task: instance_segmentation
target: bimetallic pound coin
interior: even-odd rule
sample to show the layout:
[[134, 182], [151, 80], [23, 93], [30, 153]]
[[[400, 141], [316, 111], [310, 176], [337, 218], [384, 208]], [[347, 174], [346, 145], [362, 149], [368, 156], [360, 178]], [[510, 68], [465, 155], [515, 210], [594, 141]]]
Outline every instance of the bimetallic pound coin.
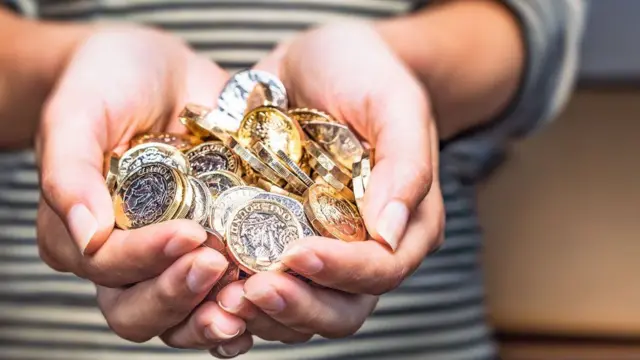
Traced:
[[201, 143], [203, 141], [195, 136], [183, 134], [165, 133], [146, 133], [135, 136], [131, 141], [129, 146], [134, 147], [146, 143], [161, 143], [173, 146], [179, 150], [184, 152]]
[[185, 218], [195, 221], [204, 226], [208, 224], [208, 216], [213, 205], [213, 201], [210, 193], [205, 183], [202, 181], [192, 176], [187, 176], [193, 190], [194, 195], [194, 199], [191, 205], [191, 208]]
[[347, 126], [335, 123], [319, 122], [311, 121], [302, 126], [304, 131], [335, 159], [338, 163], [351, 171], [353, 162], [361, 157], [364, 150], [364, 148], [357, 137]]
[[375, 149], [365, 149], [361, 157], [357, 159], [353, 164], [352, 173], [353, 179], [352, 181], [353, 191], [357, 207], [361, 213], [363, 212], [364, 200], [364, 196], [375, 161]]
[[267, 84], [261, 83], [257, 83], [253, 89], [249, 94], [246, 101], [247, 105], [245, 110], [245, 114], [251, 111], [256, 108], [263, 106], [275, 106], [273, 99], [273, 95]]
[[268, 192], [277, 194], [289, 197], [301, 202], [303, 201], [303, 198], [300, 196], [290, 192], [263, 179], [257, 179], [255, 184], [262, 189]]
[[122, 229], [132, 229], [137, 228], [171, 219], [176, 213], [182, 202], [184, 191], [179, 172], [173, 168], [161, 163], [154, 163], [140, 166], [122, 181], [114, 196], [114, 206], [116, 225]]
[[366, 239], [366, 231], [364, 222], [357, 210], [351, 203], [340, 195], [330, 186], [319, 184], [314, 184], [305, 194], [305, 198], [304, 207], [305, 213], [315, 230], [323, 236], [338, 239], [345, 241], [362, 241]]
[[173, 146], [161, 143], [145, 143], [136, 146], [126, 151], [119, 160], [119, 173], [118, 180], [124, 179], [127, 175], [143, 165], [155, 163], [162, 163], [178, 170], [183, 173], [188, 174], [190, 170], [188, 160], [183, 153]]
[[253, 146], [254, 153], [258, 156], [258, 158], [266, 164], [288, 183], [288, 185], [296, 194], [301, 194], [308, 189], [308, 186], [304, 183], [283, 163], [281, 161], [276, 154], [267, 147], [262, 142], [258, 141]]
[[280, 258], [287, 245], [304, 236], [300, 223], [291, 210], [277, 202], [269, 200], [255, 199], [249, 201], [239, 208], [231, 215], [227, 225], [227, 245], [230, 255], [238, 264], [241, 269], [249, 273], [274, 270], [285, 271], [286, 269]]
[[180, 122], [188, 128], [192, 133], [201, 138], [205, 139], [214, 136], [223, 141], [228, 136], [226, 132], [229, 131], [223, 126], [226, 124], [220, 124], [216, 115], [217, 109], [214, 110], [205, 106], [194, 104], [187, 104], [179, 115]]
[[218, 170], [197, 175], [197, 178], [204, 182], [209, 190], [214, 201], [222, 192], [233, 187], [245, 185], [241, 178], [234, 174], [230, 172], [222, 170]]
[[225, 145], [226, 145], [245, 162], [256, 172], [269, 181], [277, 185], [284, 186], [286, 182], [274, 171], [260, 160], [251, 152], [242, 146], [237, 140], [231, 137], [225, 141]]
[[231, 213], [237, 208], [264, 191], [263, 189], [251, 186], [239, 186], [227, 190], [221, 193], [215, 201], [213, 206], [213, 210], [211, 213], [213, 220], [214, 229], [219, 233], [224, 236], [226, 231], [226, 224]]
[[218, 170], [225, 170], [239, 175], [242, 171], [239, 159], [232, 151], [221, 142], [217, 141], [203, 143], [186, 152], [192, 172], [195, 175]]
[[272, 98], [271, 102], [273, 106], [287, 110], [288, 104], [286, 90], [283, 84], [276, 76], [264, 71], [254, 70], [245, 70], [234, 74], [224, 87], [218, 99], [217, 106], [219, 107], [211, 114], [215, 118], [214, 122], [220, 124], [223, 129], [230, 132], [236, 132], [238, 129], [247, 109], [249, 96], [255, 88], [257, 84], [264, 84], [268, 88]]
[[180, 180], [184, 189], [183, 199], [176, 213], [171, 219], [186, 219], [189, 212], [192, 207], [193, 201], [195, 200], [194, 197], [195, 196], [193, 187], [187, 177], [188, 175], [183, 174], [178, 172]]
[[262, 193], [255, 196], [255, 199], [263, 199], [275, 201], [281, 204], [291, 210], [299, 221], [302, 227], [304, 237], [317, 236], [312, 226], [307, 219], [305, 215], [303, 205], [300, 201], [286, 196], [273, 193]]
[[299, 163], [302, 157], [303, 151], [302, 145], [303, 133], [299, 125], [290, 118], [283, 112], [273, 107], [258, 107], [247, 114], [243, 119], [237, 134], [237, 139], [240, 144], [246, 147], [248, 147], [259, 140], [274, 152], [281, 150], [296, 163]]
[[351, 180], [350, 173], [349, 171], [341, 167], [329, 154], [313, 141], [306, 141], [304, 144], [306, 150], [309, 157], [309, 164], [316, 172], [321, 173], [320, 169], [324, 170], [323, 172], [327, 173], [344, 185], [348, 185]]
[[[314, 184], [313, 180], [309, 177], [308, 172], [306, 172], [294, 162], [280, 149], [276, 154], [279, 159], [291, 170], [298, 179], [308, 187]], [[303, 164], [305, 158], [303, 155]]]
[[309, 122], [321, 122], [334, 123], [337, 121], [328, 114], [316, 109], [302, 108], [298, 108], [296, 109], [292, 109], [288, 111], [289, 116], [295, 120], [302, 126]]

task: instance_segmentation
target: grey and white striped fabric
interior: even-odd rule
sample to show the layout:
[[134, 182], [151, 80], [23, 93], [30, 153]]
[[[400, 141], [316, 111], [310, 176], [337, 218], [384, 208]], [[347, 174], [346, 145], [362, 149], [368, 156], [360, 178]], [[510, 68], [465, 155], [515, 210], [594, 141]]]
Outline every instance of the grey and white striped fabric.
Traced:
[[[489, 126], [468, 132], [441, 146], [441, 178], [447, 214], [446, 241], [440, 250], [427, 258], [418, 270], [395, 291], [383, 296], [376, 311], [354, 337], [341, 340], [314, 339], [307, 344], [292, 346], [258, 341], [255, 348], [242, 359], [493, 359], [496, 355], [490, 328], [486, 323], [483, 299], [482, 273], [478, 260], [482, 237], [474, 202], [474, 185], [501, 152], [508, 138], [529, 132], [553, 117], [570, 92], [576, 65], [577, 48], [582, 28], [583, 2], [576, 0], [504, 0], [521, 21], [528, 46], [528, 62], [522, 88], [509, 111]], [[34, 158], [31, 150], [0, 154], [0, 307], [0, 359], [185, 359], [207, 359], [210, 355], [200, 352], [170, 349], [156, 339], [142, 345], [129, 343], [111, 333], [96, 306], [94, 287], [89, 282], [50, 270], [38, 258], [34, 225], [39, 194]], [[128, 21], [160, 27], [189, 41], [198, 51], [232, 71], [251, 66], [278, 42], [311, 25], [357, 18], [374, 20], [411, 11], [419, 2], [395, 0], [190, 0], [50, 0], [39, 2], [39, 17], [63, 21]]]

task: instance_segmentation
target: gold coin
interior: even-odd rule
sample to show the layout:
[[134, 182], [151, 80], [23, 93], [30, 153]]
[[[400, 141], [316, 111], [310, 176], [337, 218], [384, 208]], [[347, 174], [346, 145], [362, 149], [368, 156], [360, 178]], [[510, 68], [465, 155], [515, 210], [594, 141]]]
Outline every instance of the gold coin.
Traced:
[[187, 104], [179, 115], [180, 122], [184, 125], [195, 135], [204, 139], [214, 136], [223, 141], [228, 136], [227, 131], [219, 122], [220, 117], [216, 116], [218, 111], [205, 106], [194, 104]]
[[323, 169], [323, 172], [331, 174], [336, 180], [345, 185], [348, 185], [351, 180], [350, 172], [337, 163], [332, 157], [317, 144], [312, 141], [306, 141], [304, 145], [308, 155], [309, 155], [309, 165], [317, 172], [323, 174], [319, 169]]
[[303, 130], [336, 160], [341, 165], [347, 169], [351, 170], [353, 162], [362, 156], [364, 148], [357, 137], [347, 126], [335, 123], [331, 123], [314, 121], [310, 121], [303, 125]]
[[262, 142], [259, 141], [254, 144], [253, 149], [256, 155], [282, 178], [285, 180], [295, 193], [302, 194], [309, 187], [304, 183], [292, 172], [283, 164], [275, 153], [265, 146]]
[[334, 123], [337, 121], [328, 114], [316, 109], [304, 108], [296, 108], [288, 111], [288, 115], [295, 120], [302, 126], [307, 123], [312, 121], [317, 122], [323, 122]]
[[120, 159], [118, 167], [119, 171], [118, 180], [124, 179], [127, 175], [143, 165], [155, 163], [162, 163], [188, 174], [190, 171], [188, 159], [183, 153], [173, 146], [162, 143], [145, 143], [136, 146], [126, 151]]
[[191, 182], [190, 182], [185, 174], [179, 173], [179, 177], [181, 182], [184, 189], [184, 193], [182, 201], [176, 213], [171, 219], [187, 219], [188, 214], [192, 207], [196, 194]]
[[278, 174], [265, 164], [252, 153], [241, 145], [237, 140], [230, 136], [225, 142], [225, 144], [254, 170], [269, 181], [277, 185], [284, 186], [285, 180], [281, 178]]
[[280, 258], [285, 248], [292, 242], [303, 237], [303, 231], [300, 223], [292, 211], [280, 203], [271, 200], [255, 199], [249, 201], [239, 208], [230, 216], [227, 226], [227, 246], [232, 257], [239, 265], [241, 269], [249, 273], [274, 270], [285, 271], [286, 267], [281, 263]]
[[361, 157], [356, 160], [353, 164], [352, 172], [353, 180], [353, 191], [355, 198], [356, 204], [361, 214], [364, 210], [363, 203], [365, 191], [368, 185], [369, 178], [375, 162], [375, 149], [365, 149]]
[[298, 163], [301, 159], [303, 151], [302, 146], [303, 134], [298, 124], [283, 112], [274, 107], [266, 107], [262, 106], [250, 111], [243, 119], [237, 134], [238, 142], [243, 146], [247, 147], [258, 141], [262, 142], [274, 152], [281, 150], [295, 162]]
[[161, 163], [152, 163], [139, 167], [123, 180], [116, 191], [113, 199], [116, 224], [120, 229], [134, 229], [171, 219], [178, 211], [182, 203], [185, 190], [181, 178], [181, 174], [173, 168]]
[[147, 133], [138, 135], [133, 138], [130, 143], [131, 147], [146, 143], [164, 143], [175, 147], [179, 150], [184, 152], [201, 143], [203, 141], [195, 136], [183, 134], [167, 133], [157, 132], [159, 133]]
[[[313, 184], [313, 180], [308, 176], [308, 172], [306, 172], [288, 157], [283, 151], [279, 150], [276, 154], [277, 156], [288, 168], [307, 188]], [[305, 159], [306, 154], [303, 158], [303, 164]]]
[[241, 178], [235, 174], [224, 170], [218, 170], [197, 175], [197, 178], [204, 182], [209, 190], [211, 194], [213, 201], [224, 191], [229, 189], [233, 187], [245, 185]]
[[257, 82], [253, 89], [249, 94], [246, 102], [247, 106], [245, 111], [245, 115], [251, 111], [259, 107], [266, 106], [274, 106], [274, 99], [273, 94], [271, 90], [268, 85], [264, 83]]
[[199, 145], [186, 152], [187, 157], [193, 174], [196, 175], [203, 173], [219, 170], [225, 170], [240, 175], [242, 170], [240, 166], [240, 159], [229, 148], [219, 141], [209, 141]]
[[117, 183], [119, 171], [119, 163], [120, 159], [116, 153], [112, 153], [105, 158], [105, 167], [104, 171], [105, 175], [105, 182], [109, 193], [113, 196], [114, 193], [117, 187]]
[[256, 185], [262, 189], [268, 192], [283, 195], [294, 199], [300, 202], [304, 201], [302, 197], [273, 184], [263, 179], [257, 178]]
[[366, 239], [366, 229], [363, 220], [354, 205], [344, 198], [330, 186], [322, 184], [315, 184], [308, 189], [304, 196], [304, 207], [305, 213], [315, 230], [323, 236], [338, 239], [345, 241], [362, 241]]

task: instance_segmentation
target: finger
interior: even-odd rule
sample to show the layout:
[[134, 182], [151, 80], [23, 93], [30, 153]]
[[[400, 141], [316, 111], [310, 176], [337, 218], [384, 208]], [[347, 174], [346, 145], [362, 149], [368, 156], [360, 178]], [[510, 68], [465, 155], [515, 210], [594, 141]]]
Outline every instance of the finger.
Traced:
[[214, 348], [210, 349], [210, 352], [214, 357], [222, 359], [229, 359], [248, 352], [252, 348], [253, 344], [253, 339], [250, 333], [245, 333], [237, 337]]
[[361, 327], [367, 317], [373, 310], [377, 301], [376, 296], [366, 295], [355, 295], [311, 286], [287, 274], [271, 272], [257, 274], [248, 279], [245, 285], [245, 296], [273, 319], [286, 326], [303, 334], [319, 334], [328, 338], [339, 338], [351, 335]]
[[245, 297], [244, 287], [246, 282], [242, 281], [233, 283], [224, 288], [218, 295], [218, 301], [220, 306], [228, 312], [244, 319], [247, 325], [247, 329], [256, 336], [268, 341], [280, 341], [286, 343], [298, 343], [307, 341], [313, 335], [301, 333], [286, 326], [278, 322], [259, 309]]
[[302, 239], [289, 246], [282, 257], [282, 261], [292, 270], [322, 285], [347, 292], [379, 295], [394, 289], [417, 268], [430, 250], [442, 244], [444, 225], [444, 211], [439, 182], [435, 181], [432, 190], [413, 213], [406, 231], [396, 252], [392, 253], [376, 241], [344, 242], [339, 240], [315, 237]]
[[114, 230], [104, 245], [95, 253], [91, 255], [84, 256], [77, 251], [64, 226], [58, 217], [47, 207], [43, 207], [39, 223], [38, 237], [40, 252], [43, 258], [51, 259], [51, 264], [64, 264], [59, 266], [97, 284], [110, 287], [118, 287], [146, 280], [159, 275], [179, 257], [195, 249], [207, 240], [207, 233], [197, 223], [187, 220], [176, 220], [155, 224], [138, 229], [125, 231], [121, 230]]
[[186, 104], [191, 103], [213, 108], [217, 105], [217, 99], [222, 90], [229, 78], [229, 74], [217, 65], [208, 59], [194, 54], [189, 59], [187, 65], [183, 84], [185, 91], [182, 92], [183, 96], [176, 103], [177, 106], [166, 127], [166, 132], [183, 133], [187, 132], [186, 127], [178, 121], [178, 115], [182, 110]]
[[219, 306], [227, 312], [246, 320], [252, 320], [258, 315], [258, 309], [253, 304], [244, 297], [244, 285], [245, 281], [237, 281], [228, 285], [218, 293], [216, 299]]
[[143, 342], [161, 334], [184, 320], [203, 299], [224, 272], [228, 264], [224, 256], [214, 250], [203, 247], [184, 255], [158, 277], [135, 285], [124, 290], [98, 287], [98, 303], [110, 327], [120, 336], [128, 340], [136, 342]]
[[290, 39], [282, 42], [278, 44], [276, 48], [254, 65], [253, 69], [259, 70], [266, 71], [278, 77], [281, 77], [282, 66], [283, 60], [287, 53], [288, 48], [293, 41]]
[[222, 310], [215, 302], [205, 301], [192, 313], [186, 321], [167, 331], [161, 338], [166, 344], [172, 347], [179, 348], [209, 349], [216, 346], [223, 341], [227, 341], [245, 332], [245, 322], [241, 319]]

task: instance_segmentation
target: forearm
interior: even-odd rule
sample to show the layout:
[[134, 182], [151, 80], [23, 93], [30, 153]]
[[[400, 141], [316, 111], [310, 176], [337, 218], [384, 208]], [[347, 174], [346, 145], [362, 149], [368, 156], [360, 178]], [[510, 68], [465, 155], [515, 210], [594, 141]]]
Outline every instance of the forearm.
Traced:
[[0, 49], [0, 129], [0, 148], [7, 148], [27, 146], [35, 133], [42, 105], [64, 67], [73, 49], [84, 37], [90, 29], [86, 26], [38, 22], [20, 18], [0, 8], [0, 44], [4, 44]]
[[415, 72], [426, 85], [436, 117], [441, 139], [447, 139], [462, 131], [492, 120], [505, 109], [518, 89], [524, 67], [525, 50], [517, 21], [512, 13], [496, 0], [451, 0], [408, 16], [385, 21], [378, 24], [379, 31], [398, 56]]

